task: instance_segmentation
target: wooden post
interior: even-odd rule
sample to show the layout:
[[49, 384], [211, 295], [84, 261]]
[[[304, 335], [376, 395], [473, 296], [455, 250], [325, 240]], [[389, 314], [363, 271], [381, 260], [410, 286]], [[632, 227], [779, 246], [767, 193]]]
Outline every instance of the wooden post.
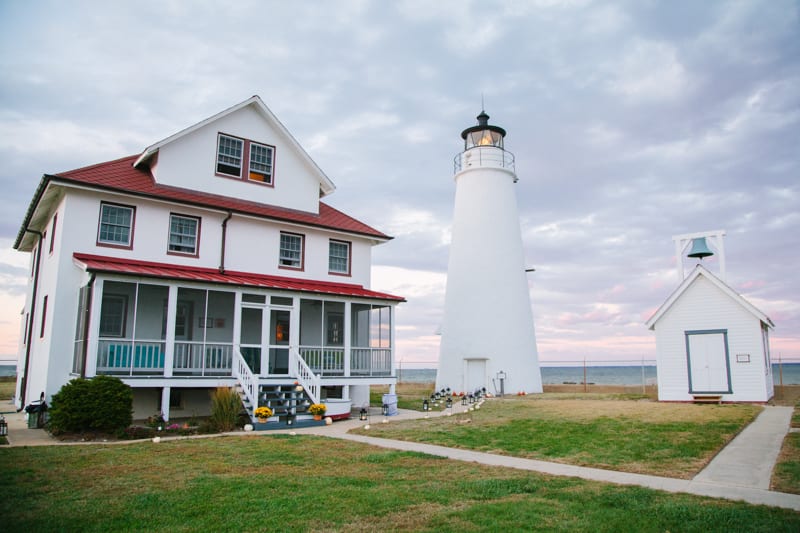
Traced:
[[645, 369], [644, 362], [645, 364], [644, 356], [642, 359], [641, 374], [642, 372], [642, 394], [645, 395], [647, 394], [646, 388]]
[[586, 364], [586, 360], [584, 357], [583, 366], [583, 378], [584, 392], [587, 392], [587, 377]]
[[780, 352], [779, 353], [779, 375], [780, 391], [781, 399], [785, 398], [784, 397], [783, 379], [782, 376], [782, 356]]

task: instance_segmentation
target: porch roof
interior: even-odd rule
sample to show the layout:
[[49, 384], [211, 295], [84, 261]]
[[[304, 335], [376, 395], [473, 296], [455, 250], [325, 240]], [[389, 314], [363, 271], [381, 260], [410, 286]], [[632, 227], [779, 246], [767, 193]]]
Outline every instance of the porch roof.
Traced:
[[171, 264], [117, 258], [78, 253], [74, 253], [73, 257], [77, 264], [86, 271], [121, 274], [164, 279], [212, 283], [236, 286], [264, 288], [322, 294], [404, 302], [405, 298], [395, 295], [369, 290], [360, 285], [330, 282], [275, 276], [246, 272], [227, 271], [220, 273], [218, 269], [182, 266]]

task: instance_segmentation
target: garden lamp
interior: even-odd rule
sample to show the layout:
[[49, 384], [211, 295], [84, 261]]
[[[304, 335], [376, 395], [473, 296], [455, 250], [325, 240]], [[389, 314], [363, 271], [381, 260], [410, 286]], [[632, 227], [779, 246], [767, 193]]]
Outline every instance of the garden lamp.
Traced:
[[367, 419], [367, 409], [363, 407], [362, 407], [360, 411], [360, 415], [359, 420], [362, 421], [366, 421]]
[[466, 406], [468, 404], [468, 400], [467, 396], [462, 396], [461, 399], [461, 404], [462, 406]]
[[446, 400], [446, 408], [448, 409], [452, 408], [453, 403], [451, 398], [448, 396]]
[[388, 404], [384, 403], [382, 406], [382, 415], [387, 417], [389, 409]]
[[429, 403], [427, 399], [424, 399], [423, 402], [422, 407], [423, 411], [427, 412], [429, 409]]

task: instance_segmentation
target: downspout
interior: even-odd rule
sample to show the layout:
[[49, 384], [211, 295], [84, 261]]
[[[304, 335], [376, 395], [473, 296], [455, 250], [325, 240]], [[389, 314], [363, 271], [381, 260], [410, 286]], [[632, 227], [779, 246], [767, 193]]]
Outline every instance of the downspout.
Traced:
[[92, 272], [89, 280], [87, 284], [86, 307], [83, 312], [87, 314], [84, 323], [83, 340], [84, 344], [83, 349], [81, 370], [80, 377], [85, 379], [86, 375], [86, 367], [88, 352], [88, 340], [89, 326], [93, 297], [93, 287], [96, 276], [96, 272]]
[[20, 390], [20, 409], [25, 408], [26, 398], [26, 394], [30, 363], [32, 336], [35, 320], [36, 301], [38, 290], [41, 254], [44, 235], [40, 232], [25, 227], [25, 232], [34, 234], [39, 237], [33, 281], [33, 285], [30, 308], [28, 322], [24, 368]]
[[226, 244], [227, 224], [232, 216], [232, 212], [228, 211], [226, 218], [222, 221], [222, 236], [221, 243], [220, 260], [220, 264], [218, 269], [220, 274], [225, 274], [225, 258]]

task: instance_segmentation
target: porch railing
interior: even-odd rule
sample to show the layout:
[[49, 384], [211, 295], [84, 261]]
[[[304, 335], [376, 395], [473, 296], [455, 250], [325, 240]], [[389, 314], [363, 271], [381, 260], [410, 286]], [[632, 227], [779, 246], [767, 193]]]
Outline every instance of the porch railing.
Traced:
[[174, 375], [215, 376], [230, 376], [233, 368], [233, 343], [209, 343], [182, 341], [176, 341], [174, 346], [173, 371]]
[[368, 376], [390, 376], [392, 373], [392, 362], [391, 349], [387, 348], [351, 348], [351, 375]]
[[309, 367], [300, 355], [297, 350], [290, 348], [289, 352], [290, 356], [290, 372], [294, 369], [294, 374], [299, 383], [303, 386], [313, 403], [318, 403], [320, 400], [320, 392], [321, 388], [319, 376], [314, 374], [313, 370]]
[[233, 372], [239, 383], [245, 396], [249, 402], [250, 406], [249, 413], [253, 419], [253, 411], [258, 405], [258, 381], [238, 349], [233, 349]]
[[163, 375], [164, 369], [164, 352], [165, 344], [159, 340], [148, 340], [102, 339], [98, 341], [97, 374], [122, 375], [143, 375], [154, 374]]
[[301, 346], [299, 349], [300, 356], [312, 370], [316, 374], [324, 376], [343, 376], [345, 373], [344, 358], [344, 348], [324, 348], [312, 346]]

